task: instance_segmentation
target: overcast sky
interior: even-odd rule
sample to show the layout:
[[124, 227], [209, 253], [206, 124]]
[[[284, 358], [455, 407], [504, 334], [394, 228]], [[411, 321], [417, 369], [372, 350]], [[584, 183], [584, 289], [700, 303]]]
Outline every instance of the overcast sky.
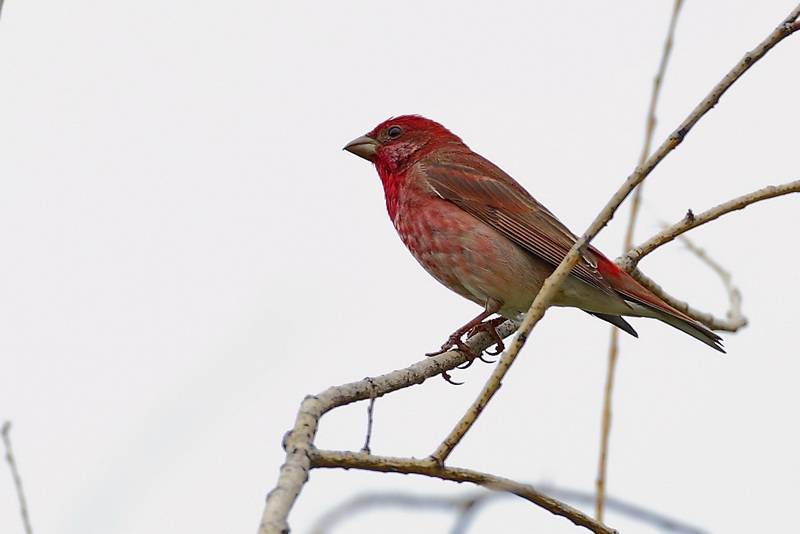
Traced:
[[[36, 533], [254, 532], [284, 456], [279, 444], [305, 394], [406, 366], [440, 345], [452, 331], [477, 313], [478, 307], [441, 287], [406, 252], [388, 219], [377, 174], [368, 163], [340, 149], [393, 114], [419, 113], [441, 122], [519, 181], [578, 234], [637, 164], [649, 95], [673, 4], [669, 1], [597, 3], [368, 2], [6, 1], [0, 24], [0, 420], [13, 422], [12, 437]], [[692, 233], [693, 240], [732, 273], [751, 324], [738, 334], [723, 334], [726, 356], [654, 320], [633, 320], [641, 338], [624, 337], [616, 389], [608, 489], [610, 494], [714, 532], [780, 532], [796, 522], [800, 468], [800, 361], [797, 357], [798, 201], [791, 196], [753, 206]], [[554, 308], [538, 327], [494, 402], [454, 454], [451, 463], [521, 480], [592, 492], [595, 478], [609, 326], [579, 311]], [[800, 35], [794, 35], [754, 66], [648, 180], [638, 242], [671, 222], [763, 186], [798, 179]], [[763, 39], [794, 7], [792, 0], [685, 3], [658, 113], [656, 143], [660, 143], [740, 57]], [[454, 376], [467, 384], [454, 388], [438, 378], [378, 401], [372, 451], [378, 454], [421, 457], [431, 453], [469, 404], [492, 368], [478, 363]], [[306, 533], [316, 517], [354, 494], [388, 490], [453, 496], [473, 489], [411, 477], [315, 470], [290, 519], [294, 532]], [[728, 309], [725, 292], [715, 276], [677, 242], [650, 256], [640, 267], [672, 293], [720, 316]], [[576, 532], [575, 526], [511, 497], [488, 506], [470, 532]], [[451, 515], [381, 511], [362, 514], [342, 524], [338, 532], [446, 532]], [[318, 441], [320, 447], [359, 449], [364, 439], [365, 405], [357, 404], [324, 417]], [[11, 477], [0, 468], [0, 532], [22, 532]], [[620, 252], [628, 204], [594, 243], [613, 258]], [[629, 532], [657, 532], [611, 512], [607, 523]]]

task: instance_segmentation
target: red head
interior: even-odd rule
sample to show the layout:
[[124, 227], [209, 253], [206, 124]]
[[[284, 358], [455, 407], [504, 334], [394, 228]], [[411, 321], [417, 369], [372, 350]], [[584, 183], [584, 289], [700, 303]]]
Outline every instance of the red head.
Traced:
[[382, 178], [390, 174], [394, 175], [402, 173], [433, 150], [449, 146], [453, 148], [459, 147], [468, 150], [460, 138], [453, 134], [440, 124], [418, 115], [404, 115], [384, 121], [367, 134], [348, 143], [344, 149], [372, 162], [375, 164]]

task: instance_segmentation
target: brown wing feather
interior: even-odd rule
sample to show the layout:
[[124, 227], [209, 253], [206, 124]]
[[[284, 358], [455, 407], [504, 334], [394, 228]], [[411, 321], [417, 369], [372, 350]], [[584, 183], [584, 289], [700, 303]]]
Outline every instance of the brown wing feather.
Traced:
[[[493, 227], [530, 252], [556, 266], [560, 263], [577, 239], [556, 217], [533, 198], [509, 176], [489, 161], [471, 153], [470, 166], [453, 163], [445, 155], [427, 160], [422, 169], [423, 173], [432, 189], [441, 197], [454, 203], [477, 218]], [[616, 298], [622, 300], [597, 270], [593, 254], [588, 251], [574, 268], [573, 274], [593, 286]]]

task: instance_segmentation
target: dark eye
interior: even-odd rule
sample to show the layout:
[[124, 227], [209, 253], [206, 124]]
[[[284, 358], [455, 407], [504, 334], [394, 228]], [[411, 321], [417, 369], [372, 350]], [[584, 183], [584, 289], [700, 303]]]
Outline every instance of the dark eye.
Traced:
[[402, 128], [398, 126], [393, 126], [388, 129], [387, 134], [392, 139], [396, 138], [402, 134], [403, 132]]

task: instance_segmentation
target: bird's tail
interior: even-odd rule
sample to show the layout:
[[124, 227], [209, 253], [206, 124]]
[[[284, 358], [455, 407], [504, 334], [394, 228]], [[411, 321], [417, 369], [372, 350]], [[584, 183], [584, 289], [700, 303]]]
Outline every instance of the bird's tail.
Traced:
[[721, 344], [722, 338], [714, 332], [703, 325], [675, 309], [670, 307], [670, 310], [652, 309], [653, 314], [648, 316], [656, 318], [686, 333], [720, 352], [725, 353], [725, 351]]
[[630, 315], [656, 318], [695, 338], [720, 352], [726, 353], [721, 344], [722, 338], [714, 332], [682, 312], [672, 307], [639, 283], [625, 271], [619, 271], [620, 275], [615, 284], [615, 289], [619, 296], [634, 310]]

